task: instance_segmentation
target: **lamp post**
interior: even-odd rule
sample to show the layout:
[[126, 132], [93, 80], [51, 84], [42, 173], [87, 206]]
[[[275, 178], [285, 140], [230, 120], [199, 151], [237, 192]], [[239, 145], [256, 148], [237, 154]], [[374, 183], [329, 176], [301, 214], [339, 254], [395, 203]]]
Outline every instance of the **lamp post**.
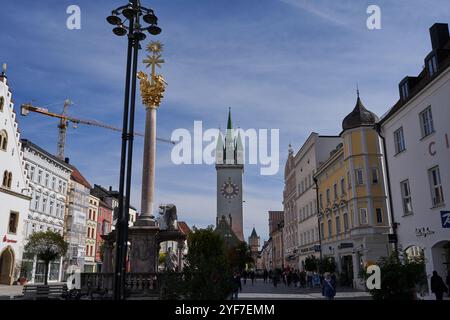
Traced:
[[[116, 223], [116, 251], [114, 281], [114, 299], [119, 300], [124, 298], [124, 284], [126, 268], [126, 259], [128, 235], [128, 226], [130, 198], [133, 148], [135, 104], [136, 78], [138, 59], [138, 52], [140, 48], [139, 42], [146, 38], [145, 31], [149, 32], [152, 35], [157, 35], [162, 31], [157, 25], [157, 18], [152, 10], [141, 6], [139, 0], [131, 0], [128, 4], [113, 10], [111, 15], [106, 19], [112, 26], [114, 24], [113, 33], [118, 36], [128, 36], [128, 44], [126, 74], [123, 119], [120, 169], [119, 192], [119, 200]], [[141, 25], [141, 17], [149, 26], [145, 27]]]

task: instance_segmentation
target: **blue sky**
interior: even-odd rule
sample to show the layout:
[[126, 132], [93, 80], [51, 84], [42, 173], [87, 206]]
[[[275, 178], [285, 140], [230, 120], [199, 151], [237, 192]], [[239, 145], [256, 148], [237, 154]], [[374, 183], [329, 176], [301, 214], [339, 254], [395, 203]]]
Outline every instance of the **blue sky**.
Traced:
[[[247, 237], [254, 225], [264, 240], [268, 238], [267, 211], [282, 209], [283, 168], [289, 142], [297, 151], [311, 131], [326, 135], [339, 133], [342, 118], [354, 108], [356, 82], [366, 107], [381, 116], [398, 98], [397, 84], [404, 76], [418, 74], [423, 64], [423, 59], [430, 50], [428, 29], [434, 22], [449, 22], [450, 6], [447, 0], [420, 1], [416, 0], [379, 1], [271, 0], [158, 0], [152, 1], [142, 0], [142, 4], [153, 8], [159, 18], [162, 34], [154, 38], [165, 44], [163, 74], [169, 84], [164, 101], [158, 113], [158, 136], [169, 137], [175, 128], [193, 129], [194, 120], [202, 120], [205, 128], [225, 128], [228, 107], [232, 107], [233, 123], [242, 128], [280, 128], [280, 172], [274, 176], [261, 176], [257, 165], [246, 166], [244, 178], [244, 229]], [[64, 99], [69, 98], [76, 103], [70, 110], [72, 116], [97, 120], [121, 127], [126, 46], [126, 39], [114, 36], [104, 17], [126, 1], [49, 0], [41, 1], [19, 1], [3, 0], [0, 14], [0, 62], [8, 63], [8, 74], [17, 113], [21, 103], [33, 101], [37, 105], [47, 106], [52, 111], [61, 112]], [[214, 165], [173, 165], [170, 161], [171, 145], [157, 144], [156, 203], [176, 203], [180, 218], [191, 225], [204, 226], [215, 223], [216, 205], [216, 175]], [[101, 129], [80, 126], [68, 132], [66, 154], [92, 184], [117, 187], [120, 152], [120, 134]], [[34, 114], [18, 118], [22, 135], [50, 151], [56, 152], [57, 121]], [[136, 137], [132, 203], [139, 208], [143, 140]], [[81, 7], [81, 30], [67, 30], [66, 25], [66, 9], [71, 3]], [[382, 30], [366, 29], [367, 7], [370, 3], [381, 7]], [[136, 130], [144, 131], [144, 110], [140, 102], [137, 106]]]

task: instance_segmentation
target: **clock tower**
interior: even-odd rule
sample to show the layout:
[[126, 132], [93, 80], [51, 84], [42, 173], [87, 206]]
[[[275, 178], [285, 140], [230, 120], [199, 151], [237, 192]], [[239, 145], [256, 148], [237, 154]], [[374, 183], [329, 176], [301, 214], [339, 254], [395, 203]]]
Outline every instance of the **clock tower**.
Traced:
[[243, 230], [243, 185], [242, 181], [244, 168], [243, 144], [239, 133], [235, 138], [231, 120], [231, 108], [229, 111], [227, 129], [224, 140], [220, 131], [219, 133], [216, 151], [217, 190], [217, 221], [221, 221], [224, 217], [226, 221], [230, 226], [232, 230], [239, 240], [244, 241]]

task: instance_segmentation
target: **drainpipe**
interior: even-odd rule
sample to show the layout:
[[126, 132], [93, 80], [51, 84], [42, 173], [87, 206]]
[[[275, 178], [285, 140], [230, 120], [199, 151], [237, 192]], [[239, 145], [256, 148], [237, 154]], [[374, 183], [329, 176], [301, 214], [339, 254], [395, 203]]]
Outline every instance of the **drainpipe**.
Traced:
[[394, 212], [392, 198], [391, 186], [389, 168], [387, 156], [387, 151], [385, 138], [381, 133], [381, 127], [380, 123], [376, 123], [375, 125], [375, 129], [382, 142], [383, 150], [383, 156], [386, 175], [386, 178], [388, 195], [390, 210], [390, 215], [392, 226], [392, 232], [395, 238], [394, 247], [395, 251], [398, 251], [397, 225], [394, 218]]
[[315, 184], [316, 196], [316, 203], [317, 215], [318, 227], [319, 245], [319, 250], [320, 260], [322, 260], [322, 242], [321, 227], [319, 217], [319, 192], [318, 181], [316, 177], [313, 178]]

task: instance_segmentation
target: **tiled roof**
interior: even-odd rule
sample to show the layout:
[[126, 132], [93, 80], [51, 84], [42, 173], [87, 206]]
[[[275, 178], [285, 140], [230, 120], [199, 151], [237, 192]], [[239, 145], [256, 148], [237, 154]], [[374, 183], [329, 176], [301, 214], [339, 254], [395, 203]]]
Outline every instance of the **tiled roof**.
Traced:
[[182, 221], [178, 221], [178, 227], [180, 231], [187, 235], [188, 234], [192, 231], [191, 230], [187, 224], [186, 222]]
[[73, 170], [73, 171], [71, 175], [71, 179], [84, 186], [89, 189], [93, 188], [92, 187], [89, 183], [84, 177], [78, 170], [76, 167], [72, 166]]

